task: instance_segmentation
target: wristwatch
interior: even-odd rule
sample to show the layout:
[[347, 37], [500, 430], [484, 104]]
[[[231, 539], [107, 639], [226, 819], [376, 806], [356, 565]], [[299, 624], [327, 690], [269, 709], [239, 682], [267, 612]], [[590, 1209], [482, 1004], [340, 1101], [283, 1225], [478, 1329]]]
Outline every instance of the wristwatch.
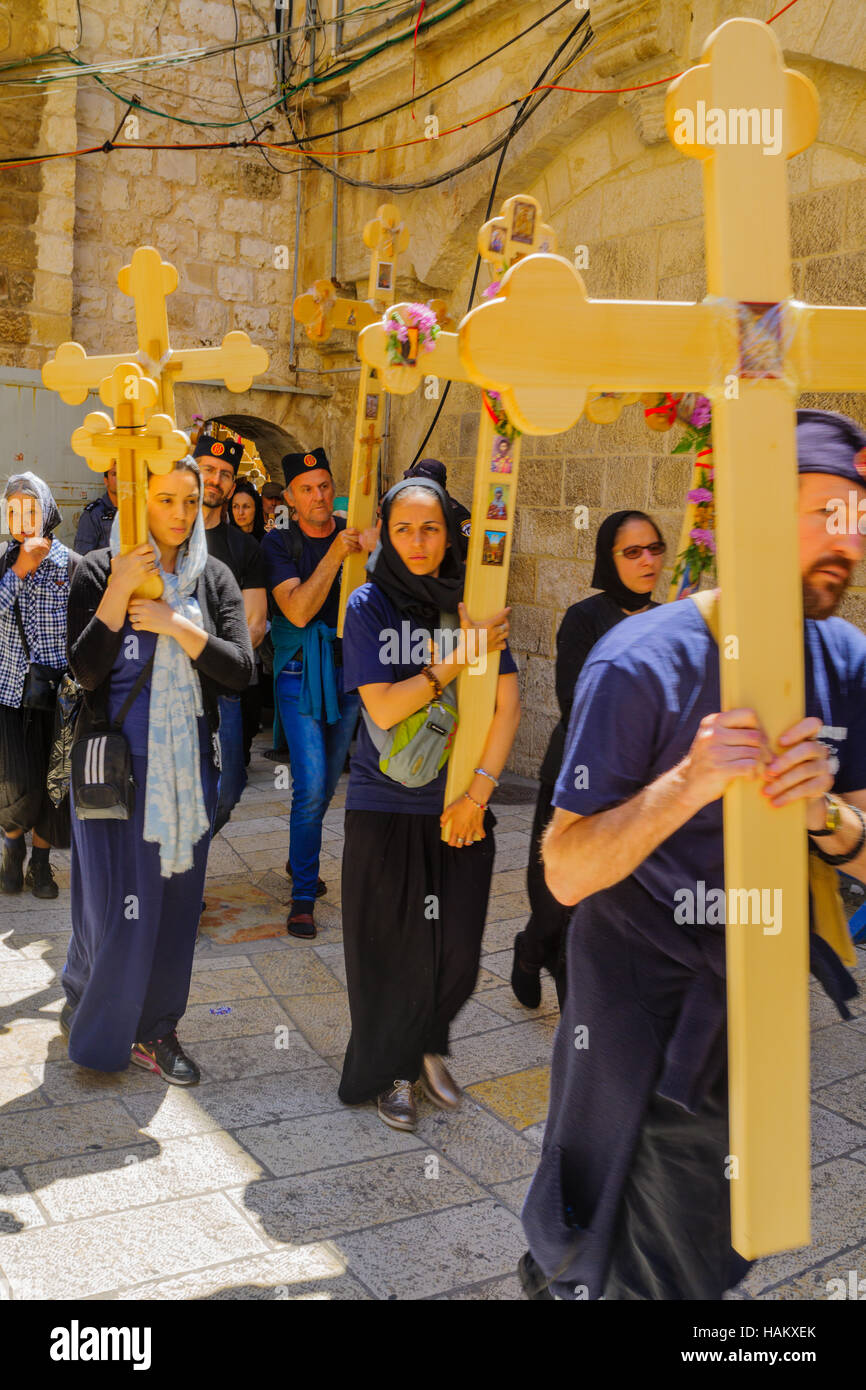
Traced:
[[825, 794], [826, 812], [825, 825], [823, 829], [809, 831], [809, 836], [820, 837], [829, 836], [838, 830], [842, 821], [842, 815], [841, 804], [837, 798], [829, 794]]

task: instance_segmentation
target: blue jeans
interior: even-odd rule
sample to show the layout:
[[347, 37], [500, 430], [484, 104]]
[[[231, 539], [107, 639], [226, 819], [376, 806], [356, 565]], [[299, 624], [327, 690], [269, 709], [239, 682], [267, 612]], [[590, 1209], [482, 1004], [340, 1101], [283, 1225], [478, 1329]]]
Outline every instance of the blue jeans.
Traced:
[[318, 879], [323, 819], [343, 768], [359, 712], [360, 700], [356, 692], [344, 695], [342, 691], [342, 669], [338, 667], [337, 676], [341, 716], [334, 724], [301, 713], [298, 708], [302, 681], [302, 664], [291, 660], [278, 675], [275, 686], [280, 718], [289, 748], [292, 782], [289, 857], [293, 880], [293, 899], [312, 902], [315, 898]]
[[243, 721], [240, 695], [219, 696], [220, 727], [219, 732], [221, 767], [218, 800], [213, 823], [212, 834], [216, 835], [229, 820], [233, 809], [240, 799], [247, 783], [247, 774], [244, 758]]

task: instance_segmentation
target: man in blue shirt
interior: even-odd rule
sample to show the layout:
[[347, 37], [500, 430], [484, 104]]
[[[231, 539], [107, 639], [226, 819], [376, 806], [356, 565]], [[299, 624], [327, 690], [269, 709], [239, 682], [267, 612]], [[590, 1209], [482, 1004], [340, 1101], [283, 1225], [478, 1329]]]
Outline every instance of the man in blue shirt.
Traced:
[[319, 874], [323, 819], [344, 766], [360, 708], [357, 693], [344, 693], [339, 641], [336, 637], [342, 562], [347, 554], [375, 548], [375, 531], [361, 534], [333, 514], [335, 490], [327, 454], [321, 447], [311, 452], [287, 454], [282, 461], [286, 486], [284, 498], [297, 517], [287, 528], [278, 521], [261, 543], [275, 610], [270, 631], [274, 647], [274, 681], [279, 717], [288, 744], [292, 777], [288, 872], [293, 882], [293, 899], [287, 922], [287, 933], [306, 939], [315, 938], [314, 901], [326, 891]]
[[76, 553], [82, 555], [97, 549], [108, 548], [111, 529], [117, 509], [117, 464], [113, 462], [105, 474], [105, 493], [84, 507], [77, 527], [74, 549]]
[[[759, 778], [773, 806], [805, 799], [811, 850], [866, 880], [866, 636], [833, 615], [864, 549], [859, 526], [838, 526], [840, 502], [853, 494], [855, 519], [866, 505], [866, 434], [845, 416], [800, 410], [797, 428], [801, 566], [804, 590], [805, 716], [771, 748], [754, 710], [720, 712], [719, 656], [715, 640], [694, 601], [673, 602], [618, 626], [595, 646], [578, 683], [544, 854], [547, 884], [559, 901], [575, 907], [568, 933], [568, 993], [553, 1055], [550, 1109], [540, 1164], [522, 1212], [531, 1252], [521, 1260], [520, 1276], [530, 1298], [718, 1299], [749, 1267], [730, 1246], [724, 955], [724, 874], [721, 796], [734, 777]], [[813, 930], [810, 942], [811, 968], [841, 1010], [856, 988], [837, 957]]]

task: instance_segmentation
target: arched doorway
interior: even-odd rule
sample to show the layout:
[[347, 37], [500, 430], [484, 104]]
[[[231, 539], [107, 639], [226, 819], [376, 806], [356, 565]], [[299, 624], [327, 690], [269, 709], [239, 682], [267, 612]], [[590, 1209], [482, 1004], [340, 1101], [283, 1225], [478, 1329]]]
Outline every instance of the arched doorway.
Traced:
[[240, 435], [254, 443], [270, 480], [282, 484], [284, 479], [281, 461], [285, 453], [302, 451], [303, 446], [294, 435], [270, 421], [254, 416], [239, 414], [220, 414], [207, 417], [223, 424]]

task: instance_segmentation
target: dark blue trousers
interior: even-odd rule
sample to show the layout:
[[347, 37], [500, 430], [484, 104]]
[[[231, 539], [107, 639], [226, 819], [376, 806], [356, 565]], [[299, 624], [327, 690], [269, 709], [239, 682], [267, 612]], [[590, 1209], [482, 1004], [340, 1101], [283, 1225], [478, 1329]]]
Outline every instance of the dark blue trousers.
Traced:
[[[133, 756], [133, 772], [137, 786], [134, 813], [129, 821], [72, 819], [71, 895], [72, 935], [62, 980], [68, 1001], [74, 1010], [68, 1045], [69, 1058], [80, 1065], [105, 1072], [124, 1070], [129, 1064], [131, 1046], [137, 1041], [150, 1042], [173, 1031], [186, 1009], [211, 833], [203, 835], [193, 850], [193, 868], [165, 879], [160, 874], [158, 845], [143, 841], [146, 758]], [[212, 762], [209, 736], [202, 735], [201, 781], [206, 813], [210, 821], [216, 804], [218, 774]]]

